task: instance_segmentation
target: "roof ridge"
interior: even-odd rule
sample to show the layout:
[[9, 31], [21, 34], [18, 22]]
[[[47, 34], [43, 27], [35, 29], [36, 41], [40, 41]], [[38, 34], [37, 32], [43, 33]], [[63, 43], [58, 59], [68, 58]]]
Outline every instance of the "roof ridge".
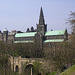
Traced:
[[18, 34], [29, 33], [37, 33], [35, 32], [25, 32], [21, 33], [15, 33]]
[[[55, 31], [66, 31], [64, 30], [52, 30]], [[47, 32], [49, 32], [48, 30]], [[52, 32], [52, 31], [51, 30], [51, 32]]]

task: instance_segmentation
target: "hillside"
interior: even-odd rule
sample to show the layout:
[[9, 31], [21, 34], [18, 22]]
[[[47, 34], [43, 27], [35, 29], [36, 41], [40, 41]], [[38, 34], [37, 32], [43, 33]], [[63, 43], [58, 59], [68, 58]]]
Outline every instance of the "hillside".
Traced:
[[64, 72], [63, 72], [59, 75], [75, 75], [75, 65], [74, 65], [69, 69], [68, 69]]

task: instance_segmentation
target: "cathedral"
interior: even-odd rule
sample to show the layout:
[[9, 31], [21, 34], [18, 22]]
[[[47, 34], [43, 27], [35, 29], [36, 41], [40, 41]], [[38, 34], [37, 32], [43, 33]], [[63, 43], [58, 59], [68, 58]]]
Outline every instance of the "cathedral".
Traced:
[[34, 43], [36, 45], [41, 46], [45, 43], [52, 43], [59, 42], [63, 42], [67, 40], [68, 40], [68, 34], [66, 29], [64, 30], [59, 30], [55, 31], [51, 30], [52, 31], [47, 31], [47, 24], [45, 24], [45, 21], [43, 13], [42, 7], [41, 7], [39, 19], [39, 23], [37, 24], [37, 28], [35, 31], [32, 26], [31, 30], [30, 32], [28, 28], [27, 31], [28, 32], [20, 32], [12, 31], [10, 34], [6, 28], [3, 32], [3, 34], [0, 30], [0, 41], [8, 42], [9, 41], [15, 43]]

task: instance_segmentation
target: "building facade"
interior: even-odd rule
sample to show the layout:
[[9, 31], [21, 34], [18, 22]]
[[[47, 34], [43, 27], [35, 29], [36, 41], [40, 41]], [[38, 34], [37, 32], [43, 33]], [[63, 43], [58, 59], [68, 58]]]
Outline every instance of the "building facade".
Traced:
[[68, 40], [68, 35], [67, 30], [62, 30], [54, 31], [50, 30], [52, 31], [47, 31], [47, 24], [45, 24], [45, 22], [43, 12], [42, 7], [41, 7], [39, 19], [39, 23], [37, 24], [37, 28], [35, 31], [33, 27], [31, 27], [31, 31], [30, 32], [28, 28], [27, 30], [28, 31], [24, 33], [23, 31], [23, 33], [21, 32], [12, 31], [10, 34], [6, 28], [3, 32], [3, 34], [0, 30], [0, 41], [4, 41], [5, 42], [10, 41], [14, 43], [33, 43], [37, 46], [36, 47], [38, 46], [42, 48], [43, 43], [49, 43], [58, 42], [62, 42]]
[[60, 42], [64, 42], [64, 41], [68, 40], [68, 34], [66, 29], [64, 30], [53, 31], [51, 30], [52, 31], [47, 31], [47, 24], [45, 24], [45, 22], [43, 12], [42, 7], [41, 7], [39, 19], [39, 24], [37, 24], [37, 28], [36, 31], [32, 32], [21, 33], [17, 33], [15, 34], [15, 38], [14, 43], [33, 43], [37, 46], [36, 47], [38, 46], [39, 48], [42, 47], [43, 44], [46, 43]]
[[6, 27], [2, 33], [0, 30], [0, 41], [6, 42], [10, 42], [13, 43], [15, 37], [16, 31], [8, 32], [8, 31]]

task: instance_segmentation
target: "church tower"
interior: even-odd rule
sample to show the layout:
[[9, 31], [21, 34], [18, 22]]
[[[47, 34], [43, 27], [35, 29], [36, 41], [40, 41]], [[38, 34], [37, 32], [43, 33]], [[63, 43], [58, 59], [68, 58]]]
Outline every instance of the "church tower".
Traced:
[[37, 30], [44, 35], [47, 30], [47, 25], [45, 23], [43, 12], [42, 7], [41, 7], [39, 19], [39, 24], [37, 24]]

